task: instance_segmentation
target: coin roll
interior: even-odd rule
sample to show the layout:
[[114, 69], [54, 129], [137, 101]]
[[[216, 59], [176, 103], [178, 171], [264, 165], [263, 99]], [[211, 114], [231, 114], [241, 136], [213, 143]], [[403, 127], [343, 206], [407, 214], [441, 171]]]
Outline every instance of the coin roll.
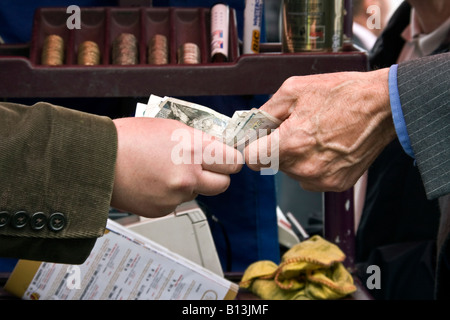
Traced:
[[189, 42], [185, 43], [179, 47], [177, 52], [178, 58], [178, 63], [181, 64], [199, 64], [201, 61], [200, 50], [197, 44]]
[[138, 63], [138, 45], [136, 37], [132, 34], [128, 33], [122, 33], [115, 39], [113, 43], [112, 54], [112, 63], [118, 65], [134, 65]]
[[100, 62], [100, 51], [98, 46], [96, 42], [90, 41], [85, 41], [80, 44], [78, 52], [77, 61], [78, 65], [98, 65]]
[[44, 40], [41, 57], [41, 64], [49, 66], [58, 66], [63, 64], [64, 58], [64, 40], [61, 36], [52, 34], [54, 35], [48, 35]]
[[148, 64], [161, 65], [168, 64], [168, 42], [166, 36], [159, 34], [155, 34], [150, 40], [148, 46]]

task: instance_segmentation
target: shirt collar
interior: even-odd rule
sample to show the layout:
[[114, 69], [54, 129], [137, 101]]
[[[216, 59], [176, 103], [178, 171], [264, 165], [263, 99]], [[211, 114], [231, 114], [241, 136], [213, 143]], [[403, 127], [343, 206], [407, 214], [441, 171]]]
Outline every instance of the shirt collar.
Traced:
[[414, 8], [411, 11], [410, 23], [405, 29], [402, 33], [403, 39], [407, 42], [412, 42], [417, 41], [418, 48], [419, 48], [423, 56], [426, 56], [432, 53], [436, 49], [437, 49], [442, 42], [445, 38], [450, 29], [450, 17], [434, 31], [428, 34], [423, 34]]

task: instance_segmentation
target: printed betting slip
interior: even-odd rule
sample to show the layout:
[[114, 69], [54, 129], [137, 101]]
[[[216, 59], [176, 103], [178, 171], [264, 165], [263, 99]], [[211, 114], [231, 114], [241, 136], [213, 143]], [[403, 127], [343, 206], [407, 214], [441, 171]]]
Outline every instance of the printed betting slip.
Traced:
[[5, 286], [5, 290], [23, 299], [30, 300], [206, 300], [230, 300], [236, 297], [238, 289], [237, 284], [231, 282], [177, 254], [109, 219], [105, 235], [98, 239], [88, 259], [81, 265], [72, 265], [23, 260], [19, 261]]

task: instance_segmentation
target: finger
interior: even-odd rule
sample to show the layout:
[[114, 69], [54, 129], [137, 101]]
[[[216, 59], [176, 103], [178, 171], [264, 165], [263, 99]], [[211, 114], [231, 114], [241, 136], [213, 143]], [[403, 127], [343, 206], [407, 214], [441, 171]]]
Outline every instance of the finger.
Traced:
[[202, 157], [202, 168], [209, 171], [224, 174], [232, 174], [236, 173], [240, 171], [244, 163], [243, 156], [239, 151], [216, 140], [212, 140], [203, 144]]
[[281, 120], [285, 120], [288, 116], [286, 104], [287, 105], [291, 106], [291, 102], [289, 101], [284, 97], [276, 93], [263, 105], [259, 108], [262, 110], [267, 112], [271, 115]]
[[206, 170], [203, 170], [198, 179], [196, 188], [195, 188], [194, 192], [201, 195], [210, 196], [216, 195], [225, 192], [229, 186], [230, 182], [230, 175], [222, 174]]

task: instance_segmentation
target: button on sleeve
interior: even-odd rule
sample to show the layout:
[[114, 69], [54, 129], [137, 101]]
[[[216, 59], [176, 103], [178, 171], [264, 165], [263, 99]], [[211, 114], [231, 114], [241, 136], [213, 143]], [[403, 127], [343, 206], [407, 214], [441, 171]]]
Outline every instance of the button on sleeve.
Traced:
[[64, 214], [62, 213], [57, 212], [55, 213], [54, 213], [49, 217], [48, 226], [50, 230], [55, 231], [55, 232], [60, 231], [65, 227], [66, 223], [66, 218]]
[[12, 217], [11, 218], [11, 225], [15, 228], [20, 229], [26, 226], [29, 220], [29, 216], [27, 212], [23, 211], [19, 211], [15, 213], [14, 213]]
[[47, 215], [42, 212], [37, 212], [33, 214], [30, 220], [30, 224], [32, 229], [35, 230], [40, 230], [44, 228], [46, 224], [47, 220]]
[[9, 223], [10, 217], [10, 213], [6, 211], [0, 211], [0, 228], [5, 226]]

